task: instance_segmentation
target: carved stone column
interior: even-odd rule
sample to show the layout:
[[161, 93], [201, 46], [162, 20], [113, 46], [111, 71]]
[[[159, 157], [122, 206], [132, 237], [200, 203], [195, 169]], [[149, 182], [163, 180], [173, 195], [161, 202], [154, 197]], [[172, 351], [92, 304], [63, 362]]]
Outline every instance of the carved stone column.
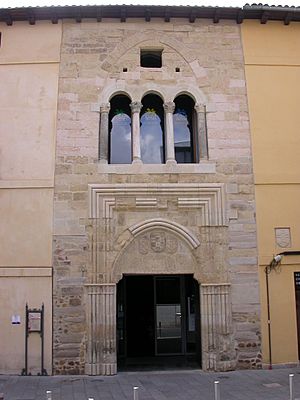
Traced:
[[100, 106], [100, 118], [99, 139], [99, 157], [100, 163], [107, 163], [108, 161], [108, 148], [109, 126], [109, 119], [110, 103], [105, 103]]
[[140, 112], [142, 107], [142, 103], [140, 102], [132, 102], [130, 106], [131, 107], [132, 115], [132, 154], [133, 162], [141, 162], [141, 154], [140, 133]]
[[115, 375], [117, 371], [116, 326], [116, 284], [91, 284], [86, 286], [87, 292], [87, 316], [88, 322], [87, 353], [86, 358], [85, 373], [89, 375]]
[[196, 103], [195, 108], [197, 115], [197, 119], [198, 139], [199, 155], [199, 159], [208, 159], [208, 145], [207, 136], [206, 115], [206, 109], [205, 105], [201, 104], [197, 104]]
[[166, 148], [166, 162], [169, 163], [176, 163], [175, 159], [174, 138], [174, 137], [173, 114], [175, 109], [175, 103], [173, 102], [168, 102], [164, 104], [165, 116], [165, 122], [166, 142], [165, 140]]
[[202, 370], [226, 371], [234, 368], [236, 362], [235, 358], [234, 345], [232, 334], [232, 320], [230, 296], [230, 284], [203, 284], [200, 289], [201, 297], [201, 329], [202, 351]]

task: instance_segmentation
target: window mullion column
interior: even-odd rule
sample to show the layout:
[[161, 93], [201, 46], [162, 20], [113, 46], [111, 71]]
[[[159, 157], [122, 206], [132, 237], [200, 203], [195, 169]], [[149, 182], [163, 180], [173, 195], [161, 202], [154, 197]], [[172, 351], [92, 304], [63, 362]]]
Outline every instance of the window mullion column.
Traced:
[[166, 148], [165, 155], [166, 153], [166, 163], [176, 163], [175, 157], [174, 138], [174, 132], [173, 115], [175, 108], [175, 103], [173, 102], [166, 102], [168, 103], [164, 103], [165, 119], [165, 126], [166, 138], [165, 142]]
[[201, 104], [197, 104], [196, 103], [195, 108], [197, 115], [197, 130], [198, 148], [199, 160], [204, 159], [208, 159], [208, 145], [207, 136], [206, 115], [206, 109], [205, 105]]
[[141, 152], [140, 133], [140, 112], [142, 107], [142, 103], [140, 102], [132, 102], [130, 105], [132, 113], [132, 162], [142, 162], [141, 157]]
[[110, 103], [105, 103], [100, 106], [100, 119], [99, 140], [99, 157], [100, 163], [108, 163], [108, 148], [109, 126], [109, 119]]

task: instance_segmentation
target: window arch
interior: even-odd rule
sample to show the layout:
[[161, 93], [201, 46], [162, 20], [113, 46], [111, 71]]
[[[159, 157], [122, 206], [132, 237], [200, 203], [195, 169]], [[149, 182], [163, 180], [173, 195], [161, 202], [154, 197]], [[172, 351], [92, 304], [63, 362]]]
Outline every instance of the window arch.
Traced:
[[120, 94], [113, 97], [110, 101], [109, 124], [109, 163], [114, 164], [130, 164], [132, 161], [132, 146], [131, 123], [130, 99], [125, 95]]
[[140, 133], [141, 147], [141, 158], [144, 164], [150, 163], [153, 164], [165, 163], [164, 138], [164, 118], [163, 101], [157, 94], [147, 94], [142, 100], [142, 108], [140, 121], [141, 123]]
[[187, 95], [179, 95], [174, 99], [175, 109], [173, 117], [175, 160], [179, 163], [194, 163], [199, 161], [198, 156], [197, 130], [197, 123], [195, 107], [195, 103], [193, 99]]

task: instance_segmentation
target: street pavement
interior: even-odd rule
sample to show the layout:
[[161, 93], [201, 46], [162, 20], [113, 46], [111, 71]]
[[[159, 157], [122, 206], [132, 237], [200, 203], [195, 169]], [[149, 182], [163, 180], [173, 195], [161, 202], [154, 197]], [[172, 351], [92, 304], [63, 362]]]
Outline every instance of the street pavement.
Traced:
[[91, 397], [95, 400], [118, 400], [133, 399], [133, 387], [138, 386], [138, 400], [214, 400], [214, 381], [218, 380], [220, 388], [220, 400], [289, 400], [289, 374], [293, 374], [294, 399], [300, 400], [300, 368], [283, 368], [270, 370], [247, 370], [222, 373], [207, 373], [200, 370], [187, 370], [132, 372], [121, 372], [112, 377], [70, 376], [51, 376], [47, 377], [39, 376], [14, 376], [0, 375], [0, 390], [4, 395], [4, 400], [47, 400], [46, 391], [51, 391], [52, 400], [87, 400]]

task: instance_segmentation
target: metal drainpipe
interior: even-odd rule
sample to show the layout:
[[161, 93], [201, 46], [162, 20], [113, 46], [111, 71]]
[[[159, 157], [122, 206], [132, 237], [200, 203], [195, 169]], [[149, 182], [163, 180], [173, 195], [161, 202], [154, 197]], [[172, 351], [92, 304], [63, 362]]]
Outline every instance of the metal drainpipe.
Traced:
[[270, 266], [266, 266], [265, 269], [266, 286], [267, 302], [267, 313], [268, 333], [268, 337], [269, 357], [269, 368], [271, 371], [272, 367], [272, 354], [271, 335], [271, 329], [270, 312], [270, 308], [269, 289], [269, 281], [268, 277], [270, 272], [271, 272], [271, 268]]

